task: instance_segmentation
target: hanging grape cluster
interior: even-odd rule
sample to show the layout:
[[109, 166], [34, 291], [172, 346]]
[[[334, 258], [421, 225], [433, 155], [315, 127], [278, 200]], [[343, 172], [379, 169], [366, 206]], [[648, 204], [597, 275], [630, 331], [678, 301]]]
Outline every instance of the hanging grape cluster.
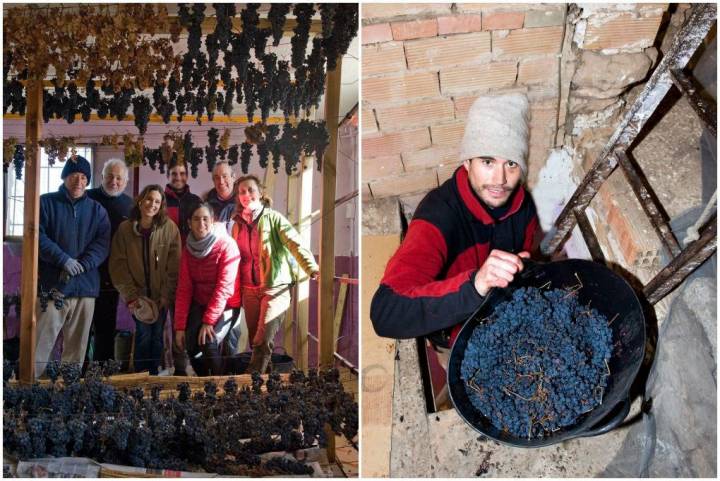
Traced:
[[[121, 6], [118, 15], [123, 18], [132, 13], [138, 15], [138, 19], [129, 21], [118, 33], [126, 42], [133, 38], [141, 47], [145, 45], [137, 33], [168, 28], [176, 39], [183, 28], [188, 32], [187, 51], [182, 57], [174, 58], [171, 44], [148, 44], [149, 58], [141, 57], [131, 64], [122, 48], [116, 52], [127, 70], [87, 69], [100, 63], [69, 62], [62, 56], [51, 60], [43, 59], [43, 65], [56, 65], [57, 76], [54, 88], [45, 89], [43, 115], [45, 122], [53, 118], [73, 123], [79, 117], [89, 122], [93, 111], [102, 119], [109, 117], [124, 121], [131, 109], [140, 134], [144, 134], [153, 110], [167, 124], [173, 119], [181, 122], [185, 114], [192, 114], [200, 124], [205, 113], [211, 121], [217, 111], [229, 116], [235, 104], [244, 103], [251, 124], [258, 111], [264, 124], [272, 110], [282, 110], [287, 120], [319, 105], [325, 83], [325, 66], [333, 70], [337, 58], [345, 53], [357, 32], [357, 4], [323, 4], [319, 7], [323, 34], [314, 39], [310, 55], [306, 56], [314, 9], [313, 4], [272, 4], [268, 16], [271, 28], [259, 28], [258, 4], [250, 3], [240, 11], [242, 30], [239, 34], [232, 31], [232, 20], [237, 14], [235, 4], [215, 4], [216, 29], [205, 37], [206, 53], [202, 51], [202, 24], [206, 17], [206, 4], [179, 4], [177, 21], [170, 20], [163, 6], [156, 7], [157, 22], [152, 22], [153, 7]], [[13, 41], [5, 47], [3, 111], [24, 115], [26, 104], [23, 82], [30, 64], [26, 36], [13, 34]], [[291, 8], [297, 18], [292, 39], [291, 62], [280, 60], [274, 54], [266, 52], [266, 44], [271, 36], [276, 47], [282, 37], [286, 17]], [[90, 7], [81, 7], [82, 12], [90, 17], [89, 22], [107, 22], [114, 10], [104, 6], [96, 12]], [[152, 100], [141, 93], [144, 87], [153, 87]], [[55, 25], [57, 20], [44, 16], [37, 21]], [[113, 57], [111, 49], [107, 51], [108, 63]], [[158, 56], [158, 52], [166, 56], [161, 62]], [[101, 90], [96, 90], [96, 82], [100, 82]], [[252, 52], [259, 63], [252, 62]], [[113, 37], [105, 33], [102, 38]]]

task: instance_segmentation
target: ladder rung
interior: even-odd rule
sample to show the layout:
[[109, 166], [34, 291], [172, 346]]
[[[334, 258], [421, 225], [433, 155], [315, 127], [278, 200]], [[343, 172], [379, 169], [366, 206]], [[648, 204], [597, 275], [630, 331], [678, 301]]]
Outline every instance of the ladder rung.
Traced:
[[681, 248], [667, 221], [667, 216], [662, 206], [657, 199], [653, 191], [646, 178], [628, 157], [625, 152], [617, 151], [616, 157], [635, 195], [643, 208], [656, 232], [667, 249], [673, 258], [681, 253]]
[[649, 303], [655, 304], [681, 283], [698, 267], [716, 251], [717, 237], [717, 219], [714, 217], [701, 234], [699, 239], [691, 243], [647, 284], [643, 291]]
[[672, 79], [676, 87], [687, 97], [689, 102], [701, 120], [711, 132], [713, 136], [717, 138], [716, 130], [717, 124], [717, 112], [716, 105], [706, 99], [699, 93], [699, 89], [694, 79], [687, 75], [680, 69], [671, 69]]
[[606, 264], [605, 256], [594, 232], [591, 224], [586, 214], [583, 209], [575, 209], [573, 212], [580, 230], [590, 252], [592, 259], [596, 262]]

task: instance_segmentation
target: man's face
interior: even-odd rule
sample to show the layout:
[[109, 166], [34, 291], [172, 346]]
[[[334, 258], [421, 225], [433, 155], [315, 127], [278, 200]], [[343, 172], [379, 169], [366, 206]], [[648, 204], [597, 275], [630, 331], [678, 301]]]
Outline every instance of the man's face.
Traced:
[[234, 182], [234, 174], [228, 164], [221, 164], [213, 170], [212, 178], [217, 192], [222, 199], [226, 199], [231, 196]]
[[169, 178], [169, 182], [172, 188], [176, 190], [180, 190], [184, 189], [187, 184], [187, 171], [185, 166], [175, 166], [168, 171]]
[[123, 165], [115, 164], [108, 169], [103, 178], [103, 186], [106, 192], [112, 195], [115, 195], [125, 190], [128, 180], [127, 169], [123, 168]]
[[518, 163], [500, 158], [484, 157], [478, 157], [464, 161], [464, 166], [467, 170], [470, 184], [474, 191], [488, 206], [495, 207], [503, 206], [508, 200], [515, 189], [521, 181], [522, 171]]
[[72, 199], [76, 199], [81, 198], [83, 194], [88, 182], [87, 178], [84, 173], [76, 172], [65, 177], [64, 184], [69, 194]]

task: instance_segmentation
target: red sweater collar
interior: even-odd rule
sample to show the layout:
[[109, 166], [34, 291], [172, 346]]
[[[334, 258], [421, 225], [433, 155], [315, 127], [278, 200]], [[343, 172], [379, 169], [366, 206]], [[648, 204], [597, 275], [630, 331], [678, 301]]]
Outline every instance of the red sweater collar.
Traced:
[[[485, 209], [473, 191], [468, 179], [468, 172], [462, 164], [456, 171], [454, 175], [456, 186], [463, 202], [473, 215], [484, 224], [494, 224], [495, 220]], [[500, 220], [503, 220], [517, 212], [522, 204], [525, 196], [525, 191], [522, 185], [518, 185], [518, 190], [512, 197], [512, 203], [509, 210]]]

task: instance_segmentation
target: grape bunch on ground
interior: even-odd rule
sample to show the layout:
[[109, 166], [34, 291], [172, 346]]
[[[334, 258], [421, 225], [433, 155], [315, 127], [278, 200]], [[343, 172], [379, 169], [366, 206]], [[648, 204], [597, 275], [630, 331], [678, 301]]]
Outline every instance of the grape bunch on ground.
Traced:
[[3, 445], [5, 452], [21, 459], [70, 456], [89, 457], [101, 462], [152, 468], [211, 472], [220, 474], [254, 476], [285, 474], [311, 474], [313, 468], [290, 459], [263, 459], [260, 454], [295, 450], [328, 445], [326, 427], [352, 441], [358, 431], [358, 407], [352, 396], [343, 389], [337, 370], [293, 372], [287, 382], [274, 372], [266, 381], [255, 372], [250, 386], [240, 386], [230, 377], [221, 387], [209, 380], [202, 391], [193, 392], [187, 383], [178, 384], [175, 394], [161, 397], [162, 386], [153, 384], [147, 392], [142, 386], [119, 389], [104, 381], [109, 371], [98, 366], [91, 367], [82, 380], [78, 366], [51, 364], [47, 371], [52, 383], [46, 386], [38, 385], [25, 386], [9, 383], [13, 368], [6, 364], [4, 368]]

